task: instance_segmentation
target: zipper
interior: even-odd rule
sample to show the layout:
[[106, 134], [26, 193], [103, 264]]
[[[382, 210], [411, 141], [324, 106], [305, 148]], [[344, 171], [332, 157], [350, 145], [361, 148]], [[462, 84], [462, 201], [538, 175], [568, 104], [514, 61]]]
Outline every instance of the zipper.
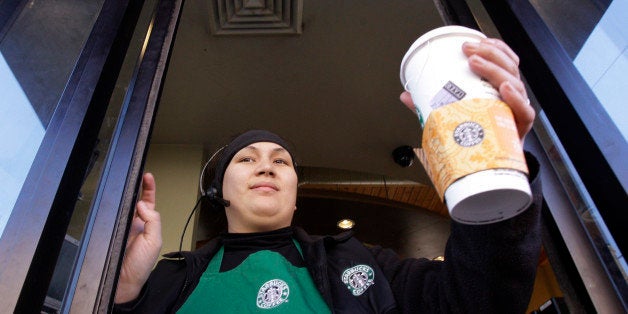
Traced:
[[188, 262], [189, 260], [184, 253], [180, 253], [186, 265], [185, 268], [186, 270], [185, 279], [176, 301], [175, 305], [172, 309], [171, 313], [176, 313], [176, 309], [177, 310], [183, 305], [183, 301], [187, 299], [187, 296], [185, 292], [190, 282], [189, 277], [190, 279], [190, 275], [191, 269], [189, 264], [188, 266]]

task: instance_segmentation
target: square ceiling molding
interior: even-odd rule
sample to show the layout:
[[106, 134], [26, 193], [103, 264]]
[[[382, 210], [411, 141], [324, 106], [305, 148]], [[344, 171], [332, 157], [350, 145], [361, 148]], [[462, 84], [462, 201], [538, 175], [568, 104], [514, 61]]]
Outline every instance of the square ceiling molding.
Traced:
[[211, 15], [212, 33], [215, 35], [296, 35], [301, 34], [303, 0], [211, 0]]

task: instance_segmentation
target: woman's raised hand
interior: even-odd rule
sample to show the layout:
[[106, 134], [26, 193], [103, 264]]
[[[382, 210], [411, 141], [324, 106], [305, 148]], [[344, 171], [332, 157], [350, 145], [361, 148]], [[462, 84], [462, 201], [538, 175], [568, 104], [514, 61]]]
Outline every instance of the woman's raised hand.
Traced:
[[151, 272], [158, 257], [162, 243], [160, 214], [155, 209], [155, 197], [156, 187], [155, 180], [152, 174], [148, 173], [143, 175], [141, 198], [136, 205], [136, 212], [131, 227], [118, 283], [115, 299], [115, 303], [124, 303], [135, 299], [139, 294], [143, 286]]

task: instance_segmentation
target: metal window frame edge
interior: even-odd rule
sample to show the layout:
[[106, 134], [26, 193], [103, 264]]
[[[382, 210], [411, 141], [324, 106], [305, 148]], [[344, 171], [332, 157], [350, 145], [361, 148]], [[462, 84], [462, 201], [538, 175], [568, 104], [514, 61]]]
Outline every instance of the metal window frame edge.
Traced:
[[123, 121], [116, 129], [117, 137], [116, 145], [110, 149], [111, 159], [103, 173], [102, 188], [102, 200], [96, 209], [97, 214], [92, 224], [94, 233], [100, 236], [90, 238], [76, 287], [80, 287], [75, 292], [70, 311], [79, 313], [88, 312], [107, 313], [111, 312], [119, 273], [126, 244], [126, 240], [134, 213], [134, 207], [141, 183], [141, 175], [164, 79], [184, 0], [161, 0], [157, 5], [148, 42], [138, 69], [134, 87], [128, 99], [128, 108]]

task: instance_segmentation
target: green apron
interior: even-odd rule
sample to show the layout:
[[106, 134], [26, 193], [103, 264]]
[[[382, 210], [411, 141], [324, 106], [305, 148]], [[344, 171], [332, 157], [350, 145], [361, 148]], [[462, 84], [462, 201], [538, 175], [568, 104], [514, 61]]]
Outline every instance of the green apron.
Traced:
[[[219, 272], [225, 248], [221, 247], [214, 257], [201, 277], [197, 286], [177, 313], [249, 313], [253, 312], [270, 313], [330, 313], [329, 309], [316, 288], [307, 269], [303, 267], [295, 267], [279, 253], [267, 250], [262, 250], [250, 255], [237, 268], [224, 272]], [[295, 241], [298, 250], [302, 254], [299, 244]]]

